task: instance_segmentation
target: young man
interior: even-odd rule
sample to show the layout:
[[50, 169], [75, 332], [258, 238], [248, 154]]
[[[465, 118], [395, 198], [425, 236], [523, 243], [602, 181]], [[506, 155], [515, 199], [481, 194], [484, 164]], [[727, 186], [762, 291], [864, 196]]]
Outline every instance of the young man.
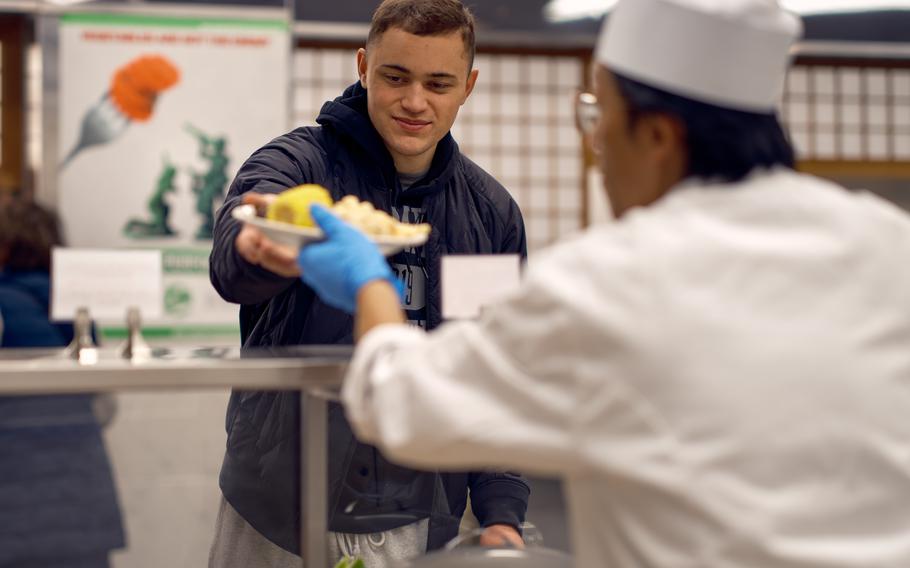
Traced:
[[342, 395], [357, 434], [403, 462], [425, 467], [515, 467], [565, 475], [577, 565], [617, 568], [671, 566], [760, 568], [910, 566], [910, 421], [910, 221], [905, 213], [882, 201], [793, 171], [793, 152], [775, 116], [791, 45], [801, 29], [799, 20], [770, 0], [620, 0], [612, 11], [597, 50], [596, 96], [581, 97], [585, 125], [595, 144], [617, 222], [596, 227], [534, 259], [524, 289], [477, 321], [448, 324], [428, 335], [405, 328], [388, 272], [370, 241], [320, 207], [312, 211], [330, 238], [300, 251], [303, 279], [339, 306], [357, 310], [358, 345]]
[[[210, 279], [224, 299], [241, 304], [241, 329], [245, 347], [352, 342], [353, 318], [319, 300], [311, 289], [300, 282], [294, 253], [265, 239], [260, 232], [232, 221], [230, 211], [244, 201], [264, 207], [271, 195], [305, 182], [327, 186], [336, 200], [350, 193], [409, 222], [428, 222], [434, 227], [426, 246], [392, 257], [392, 268], [406, 288], [408, 321], [427, 330], [440, 324], [439, 258], [444, 254], [499, 253], [526, 254], [526, 240], [520, 210], [501, 185], [462, 154], [449, 132], [459, 109], [471, 93], [478, 76], [473, 69], [474, 21], [459, 0], [386, 0], [375, 12], [367, 45], [356, 54], [360, 80], [334, 101], [325, 104], [314, 128], [300, 128], [275, 140], [255, 153], [240, 169], [216, 222]], [[330, 557], [351, 554], [364, 557], [370, 567], [383, 566], [386, 559], [408, 557], [439, 547], [456, 534], [470, 488], [472, 509], [485, 528], [485, 543], [521, 542], [517, 529], [525, 514], [529, 489], [520, 476], [504, 473], [422, 473], [390, 464], [375, 448], [356, 442], [339, 406], [330, 407]], [[220, 482], [224, 498], [211, 558], [212, 566], [298, 566], [299, 533], [297, 396], [290, 393], [234, 392], [227, 415], [228, 441]]]

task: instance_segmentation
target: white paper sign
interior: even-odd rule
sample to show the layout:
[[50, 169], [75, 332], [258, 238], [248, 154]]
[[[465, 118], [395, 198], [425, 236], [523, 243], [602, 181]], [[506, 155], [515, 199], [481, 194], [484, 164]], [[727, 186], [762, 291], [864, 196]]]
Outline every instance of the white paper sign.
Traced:
[[93, 319], [124, 321], [128, 308], [137, 307], [143, 319], [160, 318], [162, 314], [162, 260], [160, 250], [106, 250], [57, 248], [53, 250], [52, 269], [52, 305], [51, 316], [53, 320], [72, 320], [78, 308], [87, 307]]
[[520, 281], [520, 255], [468, 255], [464, 256], [443, 256], [441, 266], [442, 317], [449, 319], [468, 318], [477, 317], [483, 307], [491, 304], [518, 288]]

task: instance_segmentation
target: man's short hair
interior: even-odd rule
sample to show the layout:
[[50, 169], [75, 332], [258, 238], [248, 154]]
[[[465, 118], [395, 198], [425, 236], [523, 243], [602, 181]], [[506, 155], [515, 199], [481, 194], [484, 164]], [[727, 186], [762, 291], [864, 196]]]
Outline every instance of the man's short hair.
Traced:
[[390, 28], [399, 28], [408, 33], [419, 36], [439, 36], [461, 31], [469, 70], [473, 67], [475, 51], [475, 19], [469, 9], [459, 0], [384, 0], [374, 12], [367, 42], [368, 46], [374, 43]]
[[614, 72], [617, 87], [627, 106], [628, 123], [631, 128], [642, 116], [650, 114], [664, 114], [680, 120], [685, 128], [688, 159], [686, 176], [735, 182], [742, 180], [754, 169], [780, 166], [793, 168], [795, 164], [794, 150], [775, 113], [762, 114], [728, 109], [690, 99], [646, 85]]

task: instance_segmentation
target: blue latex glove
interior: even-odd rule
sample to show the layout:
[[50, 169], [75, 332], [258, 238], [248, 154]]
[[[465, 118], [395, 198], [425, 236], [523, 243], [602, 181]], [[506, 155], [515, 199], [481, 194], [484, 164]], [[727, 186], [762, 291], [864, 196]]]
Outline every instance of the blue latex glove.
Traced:
[[357, 295], [362, 286], [374, 280], [388, 280], [401, 295], [401, 285], [377, 246], [360, 231], [338, 218], [322, 205], [311, 205], [311, 216], [326, 235], [325, 241], [307, 245], [300, 250], [298, 261], [301, 271], [301, 279], [314, 290], [323, 301], [329, 305], [350, 313], [355, 312]]

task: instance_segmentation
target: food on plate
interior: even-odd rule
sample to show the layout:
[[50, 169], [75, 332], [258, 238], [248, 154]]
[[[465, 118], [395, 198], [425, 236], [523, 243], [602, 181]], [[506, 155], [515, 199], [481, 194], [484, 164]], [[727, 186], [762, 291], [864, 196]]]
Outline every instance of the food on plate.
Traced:
[[266, 216], [269, 220], [278, 221], [304, 227], [315, 227], [309, 212], [311, 204], [318, 203], [326, 206], [337, 216], [370, 236], [397, 237], [406, 238], [429, 234], [431, 228], [427, 223], [415, 224], [401, 223], [384, 211], [376, 209], [370, 202], [362, 201], [352, 195], [346, 196], [334, 204], [328, 190], [317, 184], [306, 184], [285, 191], [279, 194], [269, 207]]
[[360, 201], [354, 196], [348, 195], [335, 204], [332, 210], [338, 217], [354, 226], [369, 235], [376, 236], [410, 237], [429, 234], [430, 227], [427, 223], [417, 224], [401, 223], [384, 211], [375, 209], [372, 204], [366, 201]]
[[327, 189], [317, 184], [305, 184], [281, 192], [269, 206], [266, 215], [267, 219], [291, 224], [304, 227], [314, 227], [315, 223], [310, 215], [310, 205], [318, 203], [331, 208], [333, 201]]

